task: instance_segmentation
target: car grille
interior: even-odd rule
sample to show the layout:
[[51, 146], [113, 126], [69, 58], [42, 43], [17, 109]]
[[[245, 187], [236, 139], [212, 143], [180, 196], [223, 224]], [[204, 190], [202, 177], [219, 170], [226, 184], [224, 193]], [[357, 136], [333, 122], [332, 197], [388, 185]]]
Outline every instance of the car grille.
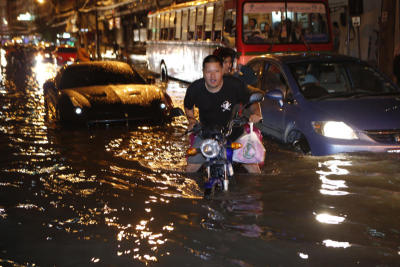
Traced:
[[400, 143], [400, 129], [396, 129], [392, 130], [370, 130], [364, 131], [368, 136], [377, 142], [384, 143]]

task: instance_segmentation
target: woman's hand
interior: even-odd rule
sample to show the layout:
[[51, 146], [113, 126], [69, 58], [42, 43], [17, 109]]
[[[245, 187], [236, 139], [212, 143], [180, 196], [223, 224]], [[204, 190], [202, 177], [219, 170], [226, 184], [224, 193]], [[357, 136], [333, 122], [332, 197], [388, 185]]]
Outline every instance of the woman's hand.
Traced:
[[192, 130], [194, 126], [198, 123], [196, 119], [194, 118], [187, 118], [189, 123], [188, 126], [187, 130], [190, 131]]
[[257, 123], [258, 122], [262, 120], [262, 116], [258, 114], [251, 114], [249, 118], [249, 122]]

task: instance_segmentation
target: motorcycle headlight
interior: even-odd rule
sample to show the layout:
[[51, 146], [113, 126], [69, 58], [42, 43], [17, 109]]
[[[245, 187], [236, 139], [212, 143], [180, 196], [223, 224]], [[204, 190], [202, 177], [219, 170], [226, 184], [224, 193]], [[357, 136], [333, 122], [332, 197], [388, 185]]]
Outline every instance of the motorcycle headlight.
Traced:
[[322, 135], [326, 137], [350, 140], [359, 139], [353, 129], [343, 122], [331, 121], [321, 121], [319, 122], [312, 122], [312, 125], [314, 129], [317, 133]]
[[217, 141], [212, 139], [207, 139], [203, 141], [200, 147], [200, 149], [203, 155], [208, 158], [212, 158], [216, 157], [219, 153], [220, 151], [220, 147]]

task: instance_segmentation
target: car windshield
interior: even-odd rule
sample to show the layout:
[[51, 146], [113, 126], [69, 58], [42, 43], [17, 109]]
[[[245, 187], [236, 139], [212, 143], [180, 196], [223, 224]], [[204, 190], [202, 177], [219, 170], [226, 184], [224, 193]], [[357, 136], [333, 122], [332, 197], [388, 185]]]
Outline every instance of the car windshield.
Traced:
[[368, 65], [353, 61], [343, 61], [339, 62], [313, 62], [293, 63], [288, 65], [299, 86], [301, 93], [308, 99], [314, 99], [342, 97], [357, 97], [383, 95], [396, 94], [400, 94], [399, 89], [381, 74]]
[[[327, 15], [327, 7], [322, 3], [307, 3], [289, 2], [287, 3], [274, 1], [272, 2], [246, 2], [243, 6], [243, 39], [245, 43], [252, 44], [262, 44], [266, 43], [283, 44], [306, 43], [312, 44], [319, 43], [324, 43], [328, 42], [330, 38]], [[287, 8], [285, 11], [285, 4]]]
[[60, 85], [60, 89], [74, 88], [79, 87], [94, 86], [98, 85], [121, 84], [145, 84], [144, 79], [136, 72], [129, 67], [122, 68], [120, 67], [112, 67], [104, 65], [95, 65], [91, 66], [79, 65], [74, 65], [76, 66], [71, 66], [64, 71], [62, 75]]

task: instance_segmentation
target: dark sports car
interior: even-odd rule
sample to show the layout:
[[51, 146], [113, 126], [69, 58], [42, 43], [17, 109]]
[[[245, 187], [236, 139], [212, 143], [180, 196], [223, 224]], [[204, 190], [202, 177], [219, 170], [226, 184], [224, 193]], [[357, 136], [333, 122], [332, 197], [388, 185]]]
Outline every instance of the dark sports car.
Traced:
[[155, 85], [150, 84], [133, 68], [126, 63], [114, 61], [91, 61], [93, 62], [76, 63], [62, 67], [53, 79], [49, 80], [43, 85], [47, 119], [50, 121], [57, 121], [69, 123], [83, 123], [88, 124], [136, 121], [147, 122], [166, 122], [176, 115], [179, 109], [173, 108], [171, 98], [160, 88]]

